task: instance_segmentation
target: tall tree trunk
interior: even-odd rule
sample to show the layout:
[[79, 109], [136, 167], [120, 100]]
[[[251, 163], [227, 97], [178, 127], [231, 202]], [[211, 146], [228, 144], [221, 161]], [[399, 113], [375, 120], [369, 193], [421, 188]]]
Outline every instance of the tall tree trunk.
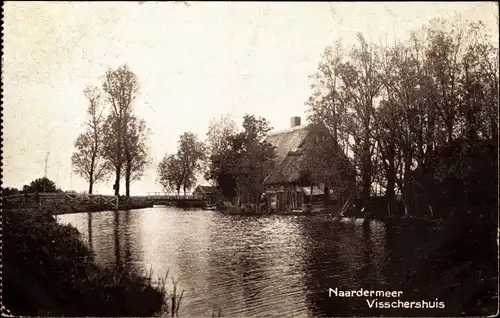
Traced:
[[119, 196], [120, 194], [120, 185], [121, 171], [121, 167], [116, 167], [115, 174], [115, 183], [114, 194], [115, 196]]
[[89, 188], [88, 193], [91, 194], [92, 194], [93, 188], [94, 179], [95, 167], [95, 155], [96, 154], [92, 155], [91, 162], [89, 178]]
[[92, 194], [93, 192], [93, 179], [91, 174], [89, 182], [89, 187], [88, 194]]
[[184, 195], [186, 195], [186, 182], [188, 173], [187, 170], [188, 168], [185, 167], [183, 172], [182, 183], [181, 185], [183, 189]]
[[119, 116], [117, 126], [118, 124], [118, 134], [116, 142], [117, 142], [117, 151], [116, 156], [119, 163], [115, 166], [116, 170], [115, 187], [115, 196], [119, 196], [120, 194], [120, 185], [121, 173], [123, 161], [122, 162], [123, 146], [123, 141], [122, 139], [123, 133], [122, 118], [120, 117]]
[[386, 176], [387, 180], [387, 186], [385, 195], [386, 197], [387, 203], [392, 214], [395, 209], [395, 193], [396, 177], [396, 173], [394, 163], [391, 159], [392, 162], [389, 163], [389, 169]]
[[403, 197], [405, 208], [405, 213], [411, 214], [411, 183], [410, 179], [411, 171], [411, 163], [412, 159], [410, 155], [411, 154], [406, 153], [405, 156], [404, 162], [403, 187], [404, 185], [403, 193]]
[[446, 121], [447, 138], [447, 142], [450, 143], [453, 141], [453, 126], [454, 122], [453, 115], [449, 115]]
[[325, 181], [324, 194], [324, 207], [327, 208], [329, 204], [329, 189], [326, 182]]
[[126, 197], [130, 197], [130, 188], [131, 170], [131, 164], [129, 159], [126, 164], [125, 178], [126, 196]]
[[[371, 163], [369, 146], [368, 139], [365, 139], [364, 143], [365, 143], [363, 151], [362, 175], [362, 194], [364, 210], [364, 218], [367, 223], [370, 217], [369, 208], [369, 201], [371, 190]], [[366, 135], [365, 138], [369, 138]]]
[[473, 145], [477, 137], [476, 122], [476, 105], [474, 105], [475, 93], [475, 88], [471, 87], [471, 83], [469, 81], [469, 77], [468, 66], [466, 63], [465, 68], [465, 96], [467, 103], [466, 102], [467, 107], [465, 113], [465, 132], [467, 138]]

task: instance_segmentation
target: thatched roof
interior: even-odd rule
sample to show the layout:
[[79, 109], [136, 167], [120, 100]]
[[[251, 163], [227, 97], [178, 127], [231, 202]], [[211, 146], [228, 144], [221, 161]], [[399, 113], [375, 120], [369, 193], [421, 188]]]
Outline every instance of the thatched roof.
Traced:
[[198, 185], [193, 192], [195, 193], [206, 194], [212, 194], [216, 192], [216, 187], [212, 186], [206, 186]]
[[[276, 156], [274, 168], [264, 180], [264, 184], [268, 185], [275, 184], [297, 183], [300, 179], [310, 163], [306, 161], [305, 151], [310, 151], [312, 145], [307, 143], [314, 142], [315, 138], [320, 137], [326, 133], [328, 137], [330, 135], [323, 125], [314, 125], [311, 124], [294, 127], [286, 130], [270, 133], [265, 140], [276, 148]], [[337, 151], [345, 160], [341, 160], [337, 163], [340, 170], [352, 171], [353, 179], [356, 172], [347, 156], [339, 147], [333, 144], [328, 148], [330, 149], [327, 155], [331, 155], [332, 147], [336, 147]], [[321, 157], [321, 152], [313, 155]]]
[[309, 133], [309, 125], [301, 125], [303, 126], [298, 126], [285, 130], [273, 132], [269, 133], [265, 140], [276, 148], [276, 152], [277, 156], [276, 160], [279, 162], [283, 161], [290, 151], [302, 145], [306, 137]]
[[301, 168], [303, 164], [304, 157], [301, 153], [300, 155], [290, 155], [286, 156], [284, 160], [280, 163], [278, 163], [276, 168], [271, 171], [264, 181], [264, 184], [275, 184], [290, 183], [295, 182], [300, 178]]
[[276, 150], [276, 163], [275, 167], [265, 179], [263, 184], [279, 184], [296, 182], [300, 177], [301, 169], [304, 158], [302, 147], [306, 138], [309, 134], [310, 130], [308, 125], [303, 125], [284, 130], [271, 133], [266, 137], [266, 141], [274, 146]]

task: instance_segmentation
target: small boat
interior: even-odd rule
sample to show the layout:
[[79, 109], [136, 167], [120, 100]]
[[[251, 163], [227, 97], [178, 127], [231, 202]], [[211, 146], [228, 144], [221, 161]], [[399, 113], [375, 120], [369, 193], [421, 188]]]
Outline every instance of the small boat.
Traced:
[[215, 210], [218, 208], [215, 206], [207, 206], [203, 209], [208, 210]]

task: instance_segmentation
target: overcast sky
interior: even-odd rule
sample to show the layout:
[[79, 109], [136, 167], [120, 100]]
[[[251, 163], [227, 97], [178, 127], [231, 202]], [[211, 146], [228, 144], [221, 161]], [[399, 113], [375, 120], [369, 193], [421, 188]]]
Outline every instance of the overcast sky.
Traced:
[[[44, 174], [45, 157], [49, 153], [47, 176], [64, 189], [82, 191], [87, 189], [86, 181], [71, 173], [70, 159], [75, 139], [82, 130], [87, 105], [82, 91], [87, 84], [100, 85], [100, 78], [108, 68], [126, 64], [137, 74], [140, 82], [140, 93], [134, 105], [136, 114], [145, 119], [152, 132], [151, 141], [152, 164], [141, 181], [132, 184], [132, 194], [143, 194], [150, 191], [162, 191], [155, 181], [157, 164], [166, 152], [176, 152], [178, 136], [183, 132], [192, 131], [204, 139], [211, 118], [224, 113], [230, 114], [239, 123], [246, 112], [267, 118], [275, 129], [288, 128], [290, 116], [301, 116], [304, 120], [306, 108], [304, 104], [310, 93], [309, 75], [314, 73], [324, 48], [340, 37], [347, 46], [353, 45], [357, 31], [373, 41], [403, 37], [432, 18], [460, 16], [464, 19], [482, 20], [497, 33], [497, 7], [494, 2], [406, 3], [233, 3], [225, 2], [207, 3], [197, 2], [189, 4], [138, 2], [109, 2], [80, 3], [72, 2], [8, 2], [4, 4], [3, 107], [4, 132], [3, 141], [3, 185], [19, 187]], [[97, 193], [112, 194], [112, 181], [96, 186]]]

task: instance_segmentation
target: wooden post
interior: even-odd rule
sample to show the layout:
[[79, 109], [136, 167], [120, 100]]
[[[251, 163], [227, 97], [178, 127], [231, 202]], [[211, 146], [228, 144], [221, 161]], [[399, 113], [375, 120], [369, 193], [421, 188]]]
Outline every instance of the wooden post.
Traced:
[[285, 188], [285, 202], [286, 210], [288, 210], [289, 204], [290, 203], [289, 200], [289, 193], [287, 188]]
[[324, 185], [323, 189], [324, 193], [323, 197], [324, 201], [324, 207], [327, 208], [329, 204], [330, 196], [330, 190], [327, 184], [328, 184], [326, 179]]

